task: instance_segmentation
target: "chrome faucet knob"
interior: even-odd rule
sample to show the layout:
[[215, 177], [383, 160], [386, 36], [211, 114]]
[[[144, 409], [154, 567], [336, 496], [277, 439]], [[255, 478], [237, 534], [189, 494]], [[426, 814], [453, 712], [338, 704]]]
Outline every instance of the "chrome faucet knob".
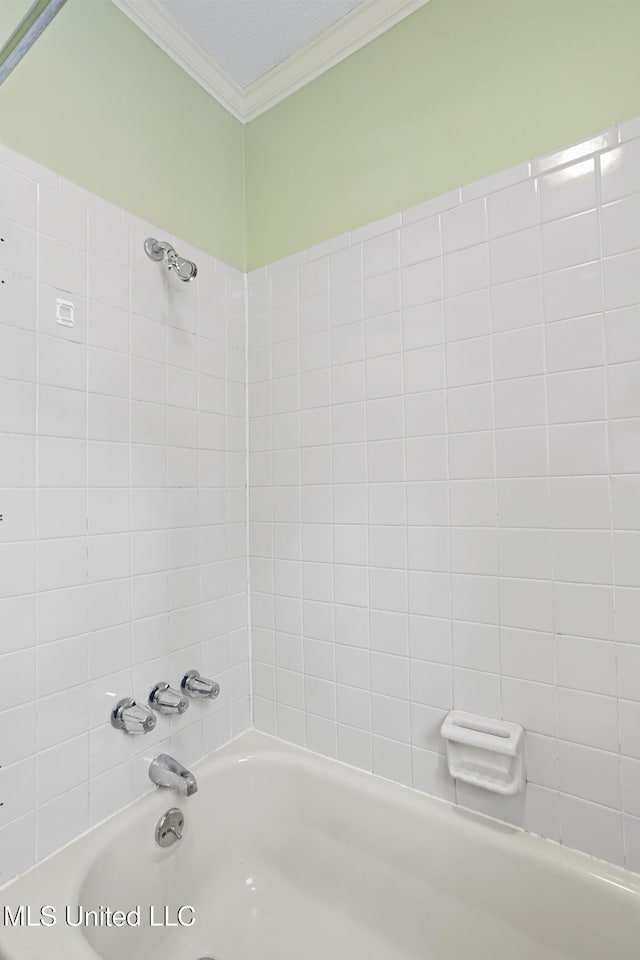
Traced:
[[119, 701], [112, 711], [111, 716], [111, 723], [114, 728], [122, 730], [129, 734], [146, 734], [153, 730], [156, 724], [156, 717], [148, 708], [138, 705], [132, 698], [124, 698]]
[[220, 692], [220, 687], [218, 683], [201, 676], [198, 670], [189, 670], [184, 676], [181, 682], [181, 690], [189, 696], [193, 698], [217, 698]]
[[178, 691], [171, 688], [169, 684], [165, 682], [160, 682], [153, 687], [149, 695], [148, 702], [152, 709], [163, 714], [182, 714], [188, 709], [189, 703], [188, 699]]

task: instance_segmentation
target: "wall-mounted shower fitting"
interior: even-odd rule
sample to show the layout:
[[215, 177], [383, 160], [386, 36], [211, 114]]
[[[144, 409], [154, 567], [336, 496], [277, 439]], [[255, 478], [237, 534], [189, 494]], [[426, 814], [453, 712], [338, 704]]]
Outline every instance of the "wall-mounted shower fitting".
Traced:
[[181, 682], [181, 690], [188, 696], [192, 698], [209, 698], [213, 699], [217, 698], [220, 692], [220, 687], [218, 683], [201, 676], [198, 670], [189, 670], [184, 676]]
[[139, 705], [131, 698], [123, 698], [116, 705], [111, 713], [111, 723], [113, 727], [129, 734], [145, 734], [151, 732], [156, 725], [157, 719], [150, 709]]
[[170, 687], [169, 683], [161, 682], [154, 685], [149, 695], [148, 700], [150, 707], [154, 710], [162, 714], [182, 714], [189, 708], [189, 700], [178, 691]]
[[194, 262], [179, 256], [173, 246], [167, 242], [158, 240], [154, 238], [147, 238], [144, 243], [144, 248], [146, 253], [149, 258], [157, 262], [164, 260], [166, 261], [168, 269], [173, 269], [181, 281], [187, 282], [193, 280], [197, 275], [197, 266]]

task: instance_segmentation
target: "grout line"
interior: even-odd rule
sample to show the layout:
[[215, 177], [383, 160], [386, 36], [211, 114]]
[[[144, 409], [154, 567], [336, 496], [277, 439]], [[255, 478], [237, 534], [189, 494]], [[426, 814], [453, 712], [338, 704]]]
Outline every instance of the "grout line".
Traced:
[[[494, 326], [494, 309], [492, 271], [491, 240], [489, 222], [489, 212], [486, 196], [484, 202], [485, 223], [487, 230], [487, 259], [488, 281], [490, 354], [490, 384], [492, 423], [492, 444], [494, 476], [493, 480], [493, 495], [495, 499], [495, 535], [497, 622], [496, 626], [497, 638], [497, 660], [501, 718], [504, 719], [504, 677], [502, 661], [503, 634], [502, 629], [502, 613], [503, 599], [501, 586], [502, 582], [502, 542], [499, 505], [500, 501], [497, 438], [498, 431], [497, 421], [496, 384], [495, 368], [496, 364], [495, 351], [497, 335]], [[502, 816], [507, 820], [506, 811], [507, 801], [503, 800]]]
[[245, 380], [245, 539], [246, 594], [248, 643], [249, 711], [249, 728], [255, 728], [255, 703], [253, 666], [254, 662], [251, 601], [252, 591], [250, 527], [251, 513], [250, 436], [249, 354], [250, 342], [249, 307], [249, 291], [248, 276], [245, 270], [243, 275], [244, 293], [245, 349], [244, 364]]
[[542, 372], [544, 391], [545, 429], [547, 522], [549, 531], [551, 606], [551, 616], [550, 631], [552, 639], [553, 663], [553, 676], [554, 734], [555, 785], [554, 790], [557, 805], [556, 814], [558, 842], [562, 842], [562, 827], [560, 805], [560, 765], [558, 727], [559, 720], [558, 707], [558, 639], [556, 619], [556, 584], [553, 537], [554, 531], [552, 512], [551, 428], [549, 386], [549, 380], [553, 374], [548, 370], [549, 362], [548, 325], [544, 292], [544, 256], [543, 223], [541, 204], [540, 176], [536, 176], [534, 180], [536, 188], [537, 221], [539, 226], [539, 240], [538, 251], [541, 265], [540, 286], [543, 354], [542, 355]]
[[618, 779], [620, 794], [620, 829], [624, 866], [629, 866], [629, 854], [627, 832], [625, 828], [625, 808], [620, 707], [620, 649], [617, 626], [615, 535], [612, 456], [609, 403], [609, 364], [606, 331], [606, 293], [604, 275], [604, 264], [602, 204], [602, 170], [599, 156], [595, 164], [597, 199], [598, 239], [600, 255], [600, 286], [602, 303], [601, 322], [601, 339], [604, 375], [604, 418], [608, 477], [608, 503], [610, 523], [610, 544], [612, 615], [612, 637], [615, 652], [616, 686], [615, 698], [618, 765]]
[[35, 607], [34, 668], [34, 707], [36, 715], [34, 729], [35, 794], [34, 799], [34, 856], [37, 863], [40, 841], [39, 811], [40, 776], [38, 768], [39, 743], [38, 730], [40, 687], [38, 680], [40, 619], [39, 563], [40, 493], [39, 489], [40, 467], [39, 422], [40, 392], [39, 372], [40, 368], [40, 349], [38, 340], [41, 326], [40, 317], [41, 300], [40, 289], [40, 202], [41, 185], [36, 184], [36, 275], [35, 280], [36, 314], [35, 330], [36, 342], [35, 422], [34, 431], [35, 463], [35, 500], [36, 520], [35, 529], [36, 541], [34, 545], [35, 565], [34, 599]]
[[[411, 653], [410, 625], [411, 621], [411, 594], [409, 562], [409, 530], [407, 502], [408, 474], [405, 379], [404, 346], [404, 326], [402, 322], [404, 297], [402, 280], [403, 276], [401, 235], [401, 228], [396, 231], [396, 238], [398, 302], [398, 311], [400, 319], [400, 390], [401, 408], [404, 502], [404, 541], [405, 559], [404, 565], [405, 587], [405, 606], [406, 654], [402, 654], [406, 675], [407, 689], [408, 733], [409, 741], [407, 745], [408, 757], [408, 785], [413, 786], [415, 782], [414, 755], [413, 747], [416, 740], [411, 707], [412, 700]], [[367, 526], [369, 531], [371, 526], [370, 508], [367, 515]], [[369, 555], [368, 565], [371, 570], [371, 559]], [[369, 443], [368, 431], [366, 439]]]
[[[332, 725], [334, 756], [337, 760], [340, 755], [340, 748], [338, 732], [338, 665], [337, 661], [335, 585], [336, 581], [335, 542], [334, 506], [333, 497], [334, 460], [333, 388], [331, 374], [331, 367], [329, 367], [329, 395], [331, 406], [328, 413], [331, 479], [332, 479], [330, 500], [331, 504], [331, 589], [332, 593], [331, 610], [333, 670], [332, 683]], [[324, 261], [324, 281], [326, 285], [326, 328], [328, 332], [329, 358], [330, 364], [333, 354], [333, 343], [331, 321], [331, 309], [332, 303], [330, 269], [330, 256], [325, 256]], [[304, 524], [304, 486], [301, 491], [301, 519]], [[300, 377], [300, 406], [302, 410], [302, 371]], [[315, 407], [310, 409], [324, 409]], [[321, 291], [321, 297], [325, 291]], [[316, 517], [314, 524], [318, 521]]]

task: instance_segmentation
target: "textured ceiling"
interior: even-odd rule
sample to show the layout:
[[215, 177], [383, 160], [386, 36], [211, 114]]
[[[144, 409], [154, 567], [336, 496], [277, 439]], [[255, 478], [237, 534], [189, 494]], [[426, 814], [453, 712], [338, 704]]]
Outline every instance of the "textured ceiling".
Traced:
[[243, 88], [256, 80], [320, 34], [358, 5], [361, 0], [160, 0], [160, 5], [179, 27], [194, 40]]

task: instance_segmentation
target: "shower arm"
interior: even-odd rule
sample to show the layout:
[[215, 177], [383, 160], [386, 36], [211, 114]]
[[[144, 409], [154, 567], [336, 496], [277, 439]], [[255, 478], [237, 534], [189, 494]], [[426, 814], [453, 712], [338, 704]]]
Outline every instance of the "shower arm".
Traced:
[[159, 262], [166, 257], [169, 260], [177, 258], [177, 253], [172, 245], [167, 242], [162, 242], [152, 238], [148, 238], [145, 242], [145, 250], [148, 256], [152, 259]]
[[174, 247], [168, 242], [159, 241], [154, 238], [147, 238], [144, 243], [144, 248], [146, 253], [149, 258], [157, 262], [164, 260], [166, 261], [168, 269], [173, 269], [181, 281], [188, 282], [197, 276], [197, 267], [195, 263], [178, 255]]

